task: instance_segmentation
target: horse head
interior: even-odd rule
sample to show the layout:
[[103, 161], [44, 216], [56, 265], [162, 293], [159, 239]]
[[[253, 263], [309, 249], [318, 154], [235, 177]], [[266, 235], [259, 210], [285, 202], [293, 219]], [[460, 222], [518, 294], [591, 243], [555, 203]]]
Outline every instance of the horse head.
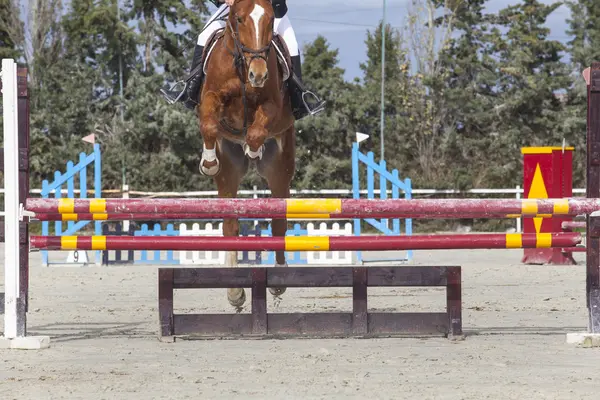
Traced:
[[237, 0], [231, 8], [228, 16], [227, 27], [234, 43], [233, 54], [238, 68], [245, 67], [240, 73], [247, 73], [247, 79], [253, 87], [263, 88], [268, 78], [268, 60], [273, 36], [274, 16], [273, 8], [270, 0]]

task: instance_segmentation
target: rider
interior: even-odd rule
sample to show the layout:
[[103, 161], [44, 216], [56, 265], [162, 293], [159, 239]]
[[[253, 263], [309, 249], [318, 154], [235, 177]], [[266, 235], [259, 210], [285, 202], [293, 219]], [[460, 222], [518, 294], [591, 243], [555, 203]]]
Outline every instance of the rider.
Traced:
[[[309, 114], [314, 115], [324, 110], [325, 102], [317, 97], [314, 93], [306, 90], [301, 80], [301, 64], [298, 44], [294, 32], [287, 14], [286, 0], [272, 0], [275, 18], [274, 23], [274, 31], [281, 35], [289, 50], [295, 77], [290, 77], [289, 82], [290, 95], [293, 109], [296, 120], [300, 119]], [[202, 58], [204, 47], [212, 34], [217, 30], [225, 27], [225, 21], [219, 17], [224, 15], [228, 7], [233, 5], [236, 0], [210, 0], [220, 8], [209, 20], [203, 30], [199, 35], [195, 48], [189, 76], [184, 81], [176, 83], [170, 90], [160, 90], [171, 104], [181, 100], [186, 107], [193, 110], [197, 104], [198, 95], [204, 78], [204, 72], [202, 67], [198, 68]], [[313, 97], [312, 106], [305, 99], [309, 96]], [[183, 89], [176, 88], [184, 83]], [[225, 3], [219, 6], [218, 2]]]

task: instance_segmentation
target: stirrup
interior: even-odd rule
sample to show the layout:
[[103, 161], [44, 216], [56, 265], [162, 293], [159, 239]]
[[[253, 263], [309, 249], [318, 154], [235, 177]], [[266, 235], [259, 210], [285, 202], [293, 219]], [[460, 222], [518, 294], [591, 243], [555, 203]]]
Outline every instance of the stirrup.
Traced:
[[[316, 115], [325, 110], [325, 106], [326, 102], [323, 100], [319, 99], [317, 95], [312, 92], [307, 90], [307, 91], [303, 92], [302, 95], [302, 100], [306, 109], [309, 113], [312, 116]], [[304, 97], [308, 95], [309, 95], [313, 97], [317, 106], [313, 109], [311, 109], [311, 108]]]
[[[184, 81], [177, 81], [168, 91], [164, 89], [160, 89], [160, 91], [163, 95], [169, 104], [174, 104], [178, 102], [184, 95], [186, 93], [188, 84]], [[176, 90], [177, 87], [183, 85], [183, 87], [180, 91]], [[179, 93], [175, 96], [172, 92]]]

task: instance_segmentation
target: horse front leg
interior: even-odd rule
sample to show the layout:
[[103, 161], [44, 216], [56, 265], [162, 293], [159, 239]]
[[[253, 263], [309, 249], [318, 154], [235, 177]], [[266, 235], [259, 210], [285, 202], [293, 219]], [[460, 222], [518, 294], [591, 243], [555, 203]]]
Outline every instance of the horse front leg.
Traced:
[[[236, 198], [240, 183], [247, 170], [249, 162], [244, 156], [240, 148], [233, 145], [224, 139], [221, 144], [221, 163], [222, 167], [220, 173], [214, 178], [218, 191], [218, 198]], [[246, 300], [245, 290], [242, 288], [229, 288], [227, 291], [227, 297], [230, 304], [235, 307], [239, 313]], [[234, 237], [239, 236], [239, 222], [237, 218], [225, 218], [223, 222], [223, 237]], [[238, 267], [238, 253], [236, 250], [226, 251], [225, 264], [226, 267]]]
[[202, 156], [199, 169], [202, 175], [214, 177], [221, 171], [221, 163], [217, 154], [217, 140], [219, 129], [219, 124], [216, 117], [220, 108], [221, 103], [216, 93], [212, 92], [208, 92], [200, 104], [198, 112], [200, 123], [200, 129], [203, 140], [203, 147]]
[[268, 102], [259, 106], [256, 111], [254, 121], [252, 125], [248, 129], [245, 142], [243, 146], [244, 152], [246, 156], [253, 160], [262, 160], [265, 149], [264, 143], [268, 136], [269, 132], [269, 125], [277, 115], [277, 111], [275, 107], [271, 102]]
[[[295, 132], [292, 125], [287, 131], [271, 145], [266, 153], [265, 158], [258, 163], [258, 168], [259, 172], [267, 181], [273, 198], [290, 198], [291, 182], [295, 173]], [[287, 230], [287, 218], [272, 219], [272, 230], [273, 236], [285, 237]], [[276, 251], [276, 267], [286, 267], [287, 263], [285, 255], [285, 251]], [[286, 287], [270, 287], [269, 290], [274, 297], [279, 297], [286, 291]]]
[[[240, 312], [246, 300], [246, 297], [244, 288], [228, 288], [227, 293], [227, 297], [230, 304], [239, 312]], [[234, 237], [239, 236], [239, 223], [238, 219], [224, 219], [223, 226], [223, 233], [224, 237]], [[225, 258], [225, 267], [238, 267], [238, 252], [234, 250], [232, 251], [227, 251]]]

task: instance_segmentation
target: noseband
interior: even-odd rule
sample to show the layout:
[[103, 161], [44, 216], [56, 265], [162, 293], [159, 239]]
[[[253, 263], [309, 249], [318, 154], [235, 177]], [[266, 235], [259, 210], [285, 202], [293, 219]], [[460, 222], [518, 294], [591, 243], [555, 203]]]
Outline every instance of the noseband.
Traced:
[[[263, 59], [268, 64], [268, 58], [272, 45], [272, 41], [269, 41], [268, 45], [256, 50], [248, 47], [241, 43], [239, 36], [239, 17], [235, 16], [236, 22], [234, 30], [229, 17], [227, 20], [227, 25], [231, 31], [235, 47], [232, 52], [223, 41], [224, 46], [233, 58], [233, 63], [241, 83], [242, 93], [242, 99], [244, 111], [244, 118], [243, 127], [241, 130], [231, 127], [222, 117], [220, 121], [221, 126], [232, 134], [245, 136], [247, 131], [248, 111], [246, 95], [246, 85], [245, 72], [249, 69], [252, 62], [256, 59]], [[247, 63], [245, 54], [252, 54]]]

